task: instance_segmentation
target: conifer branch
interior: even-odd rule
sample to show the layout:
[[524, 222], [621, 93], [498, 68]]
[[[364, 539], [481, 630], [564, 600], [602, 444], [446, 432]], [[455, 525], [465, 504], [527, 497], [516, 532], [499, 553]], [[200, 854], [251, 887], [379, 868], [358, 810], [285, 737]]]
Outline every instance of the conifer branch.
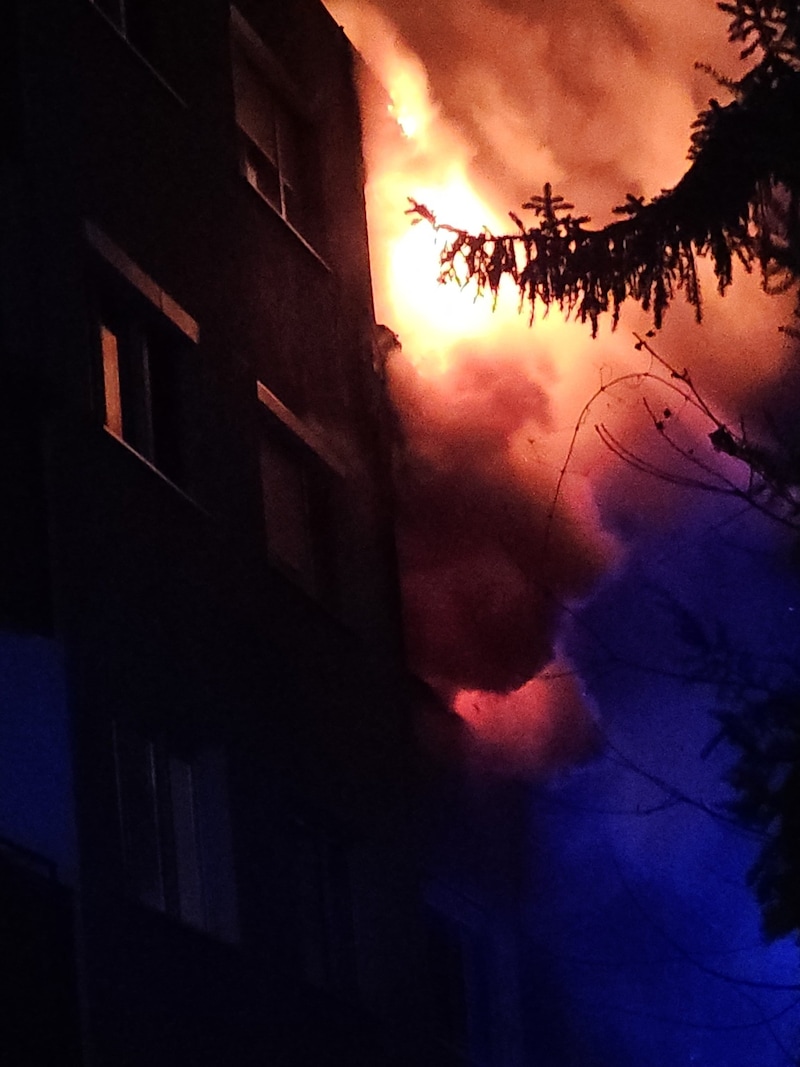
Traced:
[[798, 46], [798, 3], [763, 3], [758, 0], [738, 0], [718, 5], [731, 16], [730, 40], [744, 43], [746, 54], [761, 53], [760, 62], [739, 82], [729, 84], [735, 99], [725, 106], [713, 99], [694, 123], [689, 168], [677, 185], [647, 202], [630, 194], [614, 212], [621, 218], [600, 229], [588, 229], [589, 216], [571, 214], [575, 207], [553, 193], [549, 183], [522, 206], [535, 214], [530, 227], [511, 212], [517, 231], [503, 234], [475, 233], [439, 221], [425, 205], [412, 202], [408, 213], [446, 235], [440, 261], [440, 280], [490, 293], [496, 301], [503, 278], [511, 279], [533, 323], [538, 310], [556, 306], [564, 313], [589, 323], [596, 337], [600, 316], [609, 313], [616, 327], [623, 302], [631, 298], [651, 313], [657, 329], [676, 294], [681, 291], [701, 320], [702, 298], [696, 258], [710, 255], [720, 293], [730, 286], [736, 260], [747, 272], [758, 266], [766, 288], [793, 285], [800, 276], [800, 50]]

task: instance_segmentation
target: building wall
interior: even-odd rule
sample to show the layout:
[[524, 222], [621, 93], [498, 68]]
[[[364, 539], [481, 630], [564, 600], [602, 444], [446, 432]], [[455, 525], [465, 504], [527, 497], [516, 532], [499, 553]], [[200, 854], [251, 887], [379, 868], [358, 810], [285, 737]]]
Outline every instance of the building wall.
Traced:
[[[21, 130], [3, 162], [2, 334], [9, 386], [28, 397], [41, 508], [9, 535], [20, 550], [38, 536], [28, 591], [9, 606], [9, 624], [46, 631], [64, 665], [64, 695], [56, 730], [69, 739], [78, 845], [76, 932], [87, 1065], [394, 1062], [388, 1050], [417, 1047], [420, 953], [414, 837], [410, 821], [413, 746], [407, 707], [392, 538], [384, 401], [374, 358], [358, 124], [349, 45], [315, 2], [243, 3], [234, 20], [275, 95], [313, 143], [314, 231], [265, 198], [244, 175], [231, 57], [231, 12], [221, 0], [173, 0], [169, 3], [46, 0], [16, 4], [19, 106], [11, 117]], [[151, 368], [146, 390], [131, 360], [144, 352]], [[1, 802], [0, 825], [10, 824], [21, 795]], [[115, 421], [110, 365], [115, 365], [121, 416]], [[293, 514], [300, 493], [309, 513]]]

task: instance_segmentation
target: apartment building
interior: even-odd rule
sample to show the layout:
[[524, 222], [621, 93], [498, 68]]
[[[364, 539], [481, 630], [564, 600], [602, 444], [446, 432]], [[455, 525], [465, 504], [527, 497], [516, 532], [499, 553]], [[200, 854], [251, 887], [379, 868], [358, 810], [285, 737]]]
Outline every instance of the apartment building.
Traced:
[[4, 500], [0, 562], [0, 931], [5, 1000], [0, 1059], [11, 1066], [377, 1065], [426, 1061], [425, 947], [413, 822], [414, 756], [393, 547], [387, 413], [370, 291], [358, 115], [350, 44], [317, 0], [37, 0], [15, 0], [0, 18], [0, 211], [0, 476]]

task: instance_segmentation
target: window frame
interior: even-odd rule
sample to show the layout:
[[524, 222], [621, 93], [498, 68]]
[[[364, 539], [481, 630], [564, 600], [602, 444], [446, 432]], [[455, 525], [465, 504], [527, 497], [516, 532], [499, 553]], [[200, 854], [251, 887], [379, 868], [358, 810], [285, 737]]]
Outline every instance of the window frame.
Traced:
[[[230, 943], [238, 942], [239, 936], [227, 796], [227, 778], [222, 750], [171, 745], [162, 734], [152, 735], [115, 720], [111, 721], [116, 798], [125, 893], [139, 905], [173, 919], [181, 925]], [[145, 790], [136, 796], [135, 771], [145, 771]]]
[[[320, 134], [317, 120], [279, 61], [236, 7], [230, 8], [230, 57], [239, 173], [246, 182], [323, 264], [325, 230], [321, 199], [322, 190], [315, 178], [319, 170], [319, 148]], [[250, 88], [254, 96], [261, 95], [273, 113], [271, 135], [272, 151], [260, 142], [253, 123], [242, 122], [241, 110], [242, 94], [237, 91], [237, 52], [253, 76]], [[294, 142], [294, 148], [284, 147]]]
[[488, 1054], [494, 1043], [493, 1035], [496, 1021], [496, 1004], [488, 977], [491, 964], [491, 947], [483, 908], [460, 890], [444, 882], [435, 881], [424, 890], [422, 915], [428, 978], [429, 1018], [434, 1038], [451, 1053], [469, 1062], [491, 1058]]
[[[263, 383], [257, 381], [257, 396], [260, 408], [259, 445], [259, 473], [265, 538], [271, 561], [279, 570], [311, 596], [330, 608], [338, 608], [341, 594], [340, 586], [339, 531], [337, 517], [347, 469], [322, 433], [295, 416]], [[301, 482], [300, 503], [305, 515], [298, 517], [307, 523], [305, 534], [308, 552], [308, 571], [296, 566], [278, 549], [280, 535], [270, 532], [273, 521], [270, 511], [265, 467], [269, 460], [268, 453], [273, 457], [281, 453], [294, 466]]]
[[87, 221], [84, 232], [92, 255], [89, 270], [95, 340], [95, 404], [104, 429], [182, 493], [189, 495], [191, 476], [186, 430], [197, 376], [197, 353], [201, 334], [197, 322], [97, 227]]
[[141, 43], [136, 40], [138, 33], [130, 30], [132, 21], [130, 12], [135, 6], [137, 0], [89, 0], [115, 28], [118, 32], [140, 55], [147, 58], [147, 49], [141, 47]]

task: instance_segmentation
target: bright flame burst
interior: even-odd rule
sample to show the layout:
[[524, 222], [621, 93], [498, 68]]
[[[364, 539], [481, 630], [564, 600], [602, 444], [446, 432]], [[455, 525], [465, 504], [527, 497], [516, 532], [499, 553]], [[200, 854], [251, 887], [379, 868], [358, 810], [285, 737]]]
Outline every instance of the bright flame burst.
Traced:
[[[505, 214], [493, 208], [469, 177], [473, 152], [459, 131], [442, 116], [432, 100], [426, 73], [418, 58], [403, 50], [390, 23], [368, 4], [354, 0], [326, 0], [384, 88], [364, 86], [365, 150], [368, 178], [365, 189], [376, 317], [399, 334], [403, 349], [393, 369], [409, 368], [426, 397], [431, 418], [408, 430], [417, 448], [427, 448], [436, 419], [447, 421], [442, 412], [452, 412], [468, 449], [480, 426], [486, 431], [489, 408], [487, 396], [478, 397], [474, 367], [479, 362], [500, 382], [505, 377], [518, 383], [504, 397], [492, 440], [499, 477], [513, 487], [533, 515], [547, 509], [541, 503], [551, 498], [575, 423], [575, 414], [587, 396], [587, 377], [598, 374], [587, 331], [554, 311], [531, 332], [512, 283], [494, 308], [491, 295], [476, 296], [474, 288], [437, 283], [441, 239], [425, 222], [414, 226], [406, 210], [410, 200], [425, 204], [439, 219], [469, 231], [504, 232], [510, 224]], [[534, 728], [536, 738], [550, 737], [545, 722], [552, 718], [544, 694], [551, 684], [544, 681], [488, 702], [493, 722], [471, 723], [463, 699], [452, 693], [454, 707], [478, 734], [494, 733], [502, 748], [516, 747], [517, 736]], [[588, 542], [597, 538], [596, 512], [583, 484], [571, 498], [572, 513], [581, 512]], [[521, 396], [542, 397], [546, 386], [545, 415]], [[456, 371], [471, 367], [473, 393], [464, 383]], [[400, 414], [407, 422], [415, 416], [404, 410]], [[566, 485], [561, 497], [571, 496]]]
[[486, 226], [497, 229], [503, 227], [471, 184], [460, 152], [450, 159], [434, 155], [432, 127], [437, 123], [427, 101], [417, 100], [420, 111], [411, 116], [405, 103], [398, 105], [393, 113], [407, 143], [399, 145], [398, 161], [405, 164], [375, 175], [366, 192], [373, 239], [372, 259], [381, 265], [375, 274], [376, 299], [387, 319], [401, 327], [405, 352], [418, 369], [429, 373], [447, 369], [451, 350], [462, 340], [496, 333], [500, 320], [493, 315], [491, 299], [455, 285], [437, 284], [437, 261], [444, 237], [433, 232], [426, 224], [412, 225], [402, 210], [410, 198], [429, 207], [433, 212], [450, 223], [474, 231]]
[[[387, 269], [383, 280], [393, 312], [392, 320], [402, 324], [410, 358], [421, 370], [445, 370], [449, 364], [448, 354], [459, 341], [496, 332], [499, 319], [493, 316], [491, 299], [455, 285], [439, 285], [436, 281], [436, 265], [443, 238], [433, 234], [426, 224], [410, 227], [407, 219], [404, 231], [391, 238], [386, 247]], [[416, 185], [411, 192], [412, 197], [441, 216], [466, 229], [478, 229], [492, 217], [459, 166], [434, 185]]]
[[425, 118], [408, 126], [421, 132], [404, 136], [398, 161], [401, 165], [374, 175], [367, 188], [376, 306], [379, 316], [399, 328], [406, 358], [425, 376], [446, 371], [452, 364], [455, 350], [466, 341], [499, 341], [511, 332], [531, 346], [526, 322], [518, 317], [516, 295], [511, 285], [495, 309], [490, 294], [477, 295], [472, 287], [460, 288], [455, 284], [440, 285], [437, 280], [439, 254], [446, 235], [436, 233], [425, 223], [412, 225], [403, 210], [411, 199], [428, 207], [439, 218], [473, 233], [484, 228], [501, 233], [507, 226], [478, 193], [467, 174], [466, 162], [461, 153], [434, 155], [426, 144], [429, 124]]
[[[370, 6], [346, 0], [329, 4], [379, 79], [385, 95], [367, 111], [365, 145], [368, 167], [366, 196], [376, 316], [400, 334], [404, 357], [423, 377], [439, 376], [451, 368], [460, 351], [479, 346], [490, 358], [516, 358], [541, 371], [543, 358], [547, 361], [554, 407], [572, 409], [595, 365], [585, 330], [570, 324], [555, 310], [537, 325], [534, 345], [525, 314], [519, 315], [518, 296], [512, 283], [505, 278], [496, 309], [492, 296], [437, 281], [439, 254], [445, 236], [436, 234], [427, 224], [412, 225], [405, 210], [411, 199], [430, 208], [439, 219], [469, 231], [505, 232], [511, 224], [504, 210], [496, 210], [478, 190], [470, 175], [473, 150], [432, 100], [427, 74], [418, 57], [402, 49], [388, 21]], [[576, 376], [576, 367], [586, 368]]]
[[367, 207], [377, 317], [400, 333], [405, 357], [424, 376], [442, 373], [452, 365], [453, 351], [467, 340], [498, 338], [512, 329], [520, 336], [527, 335], [524, 322], [520, 323], [513, 294], [493, 313], [491, 296], [476, 297], [474, 290], [437, 284], [438, 258], [442, 240], [426, 224], [412, 225], [405, 211], [410, 199], [426, 205], [442, 220], [474, 232], [486, 228], [500, 233], [507, 228], [509, 220], [492, 208], [476, 189], [468, 174], [472, 151], [458, 132], [442, 117], [431, 95], [426, 71], [417, 57], [401, 48], [388, 21], [368, 5], [329, 0], [329, 6], [379, 78], [385, 96], [366, 116], [367, 132], [365, 149], [368, 158]]

